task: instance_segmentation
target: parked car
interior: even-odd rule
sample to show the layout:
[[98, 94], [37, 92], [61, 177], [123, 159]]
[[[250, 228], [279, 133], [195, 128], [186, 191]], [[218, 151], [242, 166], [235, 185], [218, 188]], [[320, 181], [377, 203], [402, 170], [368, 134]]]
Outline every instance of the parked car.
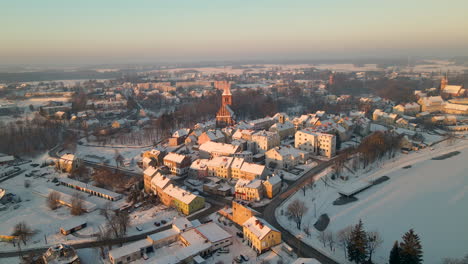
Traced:
[[249, 261], [249, 257], [247, 256], [245, 256], [241, 254], [240, 257], [245, 261]]
[[244, 236], [242, 232], [238, 232], [236, 233], [239, 238], [243, 238]]
[[217, 251], [220, 253], [229, 253], [230, 252], [229, 248], [222, 248]]
[[154, 225], [158, 227], [161, 225], [159, 222], [154, 222]]
[[167, 221], [165, 220], [161, 220], [161, 224], [163, 224], [163, 225], [167, 223]]
[[238, 263], [242, 263], [243, 261], [241, 257], [240, 256], [236, 256], [234, 259], [235, 262]]
[[136, 226], [136, 228], [138, 231], [142, 231], [143, 230], [140, 226]]

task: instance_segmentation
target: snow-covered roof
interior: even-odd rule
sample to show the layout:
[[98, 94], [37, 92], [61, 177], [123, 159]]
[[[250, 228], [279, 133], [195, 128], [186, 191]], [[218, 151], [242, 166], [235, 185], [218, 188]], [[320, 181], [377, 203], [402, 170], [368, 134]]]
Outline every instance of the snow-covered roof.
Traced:
[[166, 176], [161, 174], [162, 173], [158, 173], [152, 178], [151, 183], [152, 186], [156, 186], [159, 188], [163, 189], [169, 184], [170, 180], [170, 178]]
[[451, 103], [446, 103], [445, 106], [446, 109], [456, 110], [463, 111], [468, 111], [468, 105], [457, 104]]
[[459, 93], [462, 88], [462, 86], [460, 85], [446, 85], [444, 89], [443, 90], [444, 93], [457, 94]]
[[14, 160], [15, 159], [14, 156], [1, 156], [0, 158], [0, 162], [9, 162]]
[[82, 182], [68, 178], [60, 178], [59, 181], [63, 183], [89, 190], [105, 195], [112, 198], [116, 200], [121, 198], [122, 196], [121, 194], [110, 191], [106, 189], [101, 188]]
[[209, 161], [208, 159], [198, 159], [191, 163], [190, 169], [197, 170], [203, 170], [207, 168], [207, 165]]
[[202, 234], [205, 238], [209, 240], [210, 242], [215, 243], [219, 241], [231, 238], [232, 236], [227, 232], [215, 223], [213, 222], [209, 222], [209, 223], [201, 225], [196, 228], [197, 231]]
[[179, 217], [175, 219], [174, 219], [172, 223], [173, 228], [175, 228], [182, 231], [189, 229], [193, 227], [192, 223], [185, 217]]
[[71, 161], [71, 162], [75, 159], [75, 155], [69, 153], [62, 155], [60, 158], [61, 160], [66, 161]]
[[290, 146], [283, 146], [281, 147], [276, 147], [270, 150], [271, 151], [275, 151], [282, 156], [291, 156], [295, 158], [297, 158], [301, 156], [301, 155], [305, 155], [307, 152], [300, 150]]
[[224, 157], [220, 156], [222, 157], [215, 157], [208, 161], [207, 163], [208, 167], [222, 167], [226, 168], [230, 167], [232, 162], [235, 159], [231, 157]]
[[164, 157], [165, 162], [166, 161], [171, 161], [177, 163], [182, 163], [182, 162], [186, 156], [181, 154], [177, 154], [177, 153], [172, 152], [168, 154]]
[[180, 232], [177, 230], [173, 228], [167, 230], [159, 232], [156, 233], [148, 236], [147, 238], [153, 243], [167, 238], [173, 236], [178, 235]]
[[[157, 168], [153, 167], [154, 166], [150, 166], [144, 171], [144, 175], [154, 176], [154, 174], [158, 171]], [[146, 158], [147, 158], [146, 156], [143, 160], [144, 163]], [[148, 158], [150, 161], [152, 160]]]
[[126, 245], [118, 248], [115, 248], [109, 251], [109, 255], [114, 259], [118, 259], [134, 253], [140, 251], [140, 249], [145, 248], [152, 245], [153, 244], [149, 241], [145, 239], [144, 239]]
[[251, 231], [255, 236], [261, 240], [262, 239], [271, 231], [274, 231], [279, 232], [279, 231], [264, 220], [255, 216], [253, 216], [247, 220], [246, 221], [243, 225], [245, 227]]
[[252, 180], [249, 184], [245, 186], [246, 188], [257, 189], [261, 187], [263, 181], [258, 179], [253, 179], [255, 180]]
[[172, 184], [169, 184], [164, 190], [165, 193], [186, 204], [189, 204], [198, 196], [190, 192]]
[[281, 177], [278, 175], [273, 175], [275, 176], [270, 176], [266, 181], [270, 183], [273, 186], [277, 184], [281, 183]]
[[221, 153], [232, 154], [236, 153], [239, 149], [239, 146], [235, 146], [230, 144], [221, 143], [210, 141], [208, 141], [200, 145], [199, 149], [210, 153], [214, 152]]
[[184, 129], [180, 129], [174, 132], [172, 136], [177, 138], [178, 137], [182, 137], [188, 135], [190, 131], [190, 129], [186, 128], [182, 128]]
[[263, 174], [264, 170], [265, 170], [265, 166], [261, 165], [260, 165], [253, 163], [244, 162], [242, 165], [241, 170], [248, 173], [260, 175]]

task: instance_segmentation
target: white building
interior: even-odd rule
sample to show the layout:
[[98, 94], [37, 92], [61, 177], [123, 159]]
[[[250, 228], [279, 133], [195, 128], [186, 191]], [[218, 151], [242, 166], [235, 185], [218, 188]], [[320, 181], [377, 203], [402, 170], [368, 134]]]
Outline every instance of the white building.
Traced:
[[336, 135], [316, 132], [310, 129], [305, 129], [296, 132], [295, 137], [295, 148], [330, 158], [335, 155], [336, 149]]
[[280, 145], [280, 138], [279, 134], [275, 132], [265, 131], [264, 130], [256, 133], [252, 135], [252, 141], [256, 143], [257, 147], [258, 152], [265, 152], [272, 148]]

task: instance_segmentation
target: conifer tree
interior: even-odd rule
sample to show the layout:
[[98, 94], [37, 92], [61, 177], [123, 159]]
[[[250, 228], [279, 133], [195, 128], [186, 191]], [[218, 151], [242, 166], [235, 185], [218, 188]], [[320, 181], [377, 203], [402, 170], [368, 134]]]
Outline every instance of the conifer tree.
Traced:
[[421, 245], [419, 236], [415, 233], [413, 229], [410, 229], [410, 230], [402, 236], [403, 242], [400, 243], [400, 248], [401, 264], [419, 264], [423, 262], [422, 258], [423, 254], [422, 247]]
[[362, 221], [360, 220], [358, 224], [354, 227], [351, 233], [351, 237], [350, 242], [348, 245], [348, 260], [350, 261], [354, 261], [356, 264], [363, 263], [366, 261], [368, 255], [367, 244], [367, 235], [365, 231], [364, 230]]
[[401, 263], [400, 258], [400, 250], [399, 246], [398, 241], [395, 241], [395, 242], [391, 251], [390, 252], [389, 260], [389, 264], [399, 264]]

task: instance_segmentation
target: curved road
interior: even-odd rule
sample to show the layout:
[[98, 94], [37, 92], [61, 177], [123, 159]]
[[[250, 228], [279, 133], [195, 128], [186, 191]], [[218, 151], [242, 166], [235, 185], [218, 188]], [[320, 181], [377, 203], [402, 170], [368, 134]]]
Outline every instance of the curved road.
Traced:
[[321, 172], [332, 164], [333, 160], [320, 163], [288, 187], [286, 191], [281, 194], [276, 196], [263, 210], [263, 218], [280, 231], [282, 235], [282, 239], [295, 250], [295, 251], [299, 256], [317, 259], [321, 264], [339, 264], [337, 262], [325, 255], [319, 251], [303, 242], [281, 226], [277, 221], [275, 215], [275, 211], [281, 204], [285, 200], [297, 191], [299, 191], [301, 187], [313, 180], [313, 176]]

